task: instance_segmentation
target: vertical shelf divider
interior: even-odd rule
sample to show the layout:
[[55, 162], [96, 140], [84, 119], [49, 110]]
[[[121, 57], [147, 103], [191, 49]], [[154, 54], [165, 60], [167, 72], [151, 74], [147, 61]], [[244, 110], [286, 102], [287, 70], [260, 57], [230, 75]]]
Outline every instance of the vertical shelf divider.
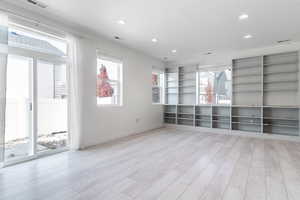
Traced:
[[263, 115], [264, 109], [263, 110], [264, 106], [264, 56], [261, 56], [261, 97], [262, 95], [261, 99], [262, 97], [261, 102], [262, 102], [261, 105], [261, 132], [263, 135], [264, 131], [264, 113]]

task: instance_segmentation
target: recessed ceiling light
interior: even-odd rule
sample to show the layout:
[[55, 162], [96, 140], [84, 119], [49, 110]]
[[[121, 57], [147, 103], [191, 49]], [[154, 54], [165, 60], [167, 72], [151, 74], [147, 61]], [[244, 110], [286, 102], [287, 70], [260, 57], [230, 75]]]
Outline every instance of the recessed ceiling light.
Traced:
[[118, 24], [124, 25], [126, 22], [123, 20], [118, 20]]
[[248, 19], [249, 16], [246, 14], [242, 14], [239, 16], [239, 20], [243, 20]]
[[157, 38], [153, 38], [152, 41], [153, 42], [155, 43], [159, 41], [158, 40]]
[[172, 49], [172, 53], [176, 53], [177, 51], [175, 48], [173, 51]]
[[252, 35], [248, 34], [244, 36], [244, 39], [249, 39], [253, 37]]

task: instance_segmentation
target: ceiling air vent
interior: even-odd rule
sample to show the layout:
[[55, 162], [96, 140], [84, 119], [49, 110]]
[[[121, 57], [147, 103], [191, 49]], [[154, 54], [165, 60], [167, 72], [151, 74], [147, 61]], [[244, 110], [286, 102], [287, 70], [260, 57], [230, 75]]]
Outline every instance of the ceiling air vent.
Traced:
[[41, 8], [47, 8], [47, 5], [41, 2], [34, 0], [26, 0], [27, 2], [35, 6], [37, 6]]
[[285, 40], [280, 40], [276, 42], [280, 44], [281, 43], [291, 42], [290, 41], [292, 40], [289, 39]]

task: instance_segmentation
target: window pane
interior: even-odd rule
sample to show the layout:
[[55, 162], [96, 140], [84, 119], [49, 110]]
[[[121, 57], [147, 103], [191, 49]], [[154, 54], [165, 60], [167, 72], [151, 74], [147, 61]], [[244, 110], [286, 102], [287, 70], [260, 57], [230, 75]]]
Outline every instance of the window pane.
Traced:
[[37, 137], [37, 151], [40, 152], [45, 151], [49, 151], [61, 148], [66, 147], [68, 143], [68, 110], [67, 89], [66, 91], [67, 84], [66, 69], [67, 71], [66, 65], [56, 65], [52, 63], [39, 60], [37, 66], [37, 107], [38, 105], [37, 114]]
[[100, 105], [120, 104], [120, 80], [121, 68], [122, 64], [120, 63], [109, 60], [103, 59], [97, 59], [97, 104]]
[[230, 104], [231, 100], [231, 71], [228, 69], [219, 69], [221, 70], [204, 71], [200, 71], [199, 74], [199, 103], [202, 104]]
[[5, 160], [10, 160], [28, 156], [31, 152], [32, 130], [32, 114], [31, 110], [32, 104], [32, 67], [33, 61], [31, 58], [16, 56], [8, 55], [7, 71], [7, 75], [6, 82], [7, 80], [6, 91], [6, 100], [5, 123]]
[[102, 66], [104, 66], [106, 69], [108, 77], [111, 80], [118, 80], [119, 74], [119, 66], [120, 64], [118, 63], [106, 60], [98, 59], [98, 73]]
[[214, 80], [215, 80], [214, 86], [215, 100], [214, 104], [230, 104], [231, 100], [231, 72], [229, 69], [225, 69], [227, 70], [216, 72], [215, 71], [215, 76]]
[[66, 56], [67, 52], [67, 44], [65, 41], [54, 38], [53, 38], [31, 31], [24, 30], [20, 28], [14, 27], [9, 27], [9, 46], [27, 49], [34, 51], [45, 53], [58, 56]]
[[214, 77], [214, 73], [212, 72], [206, 72], [208, 71], [201, 72], [200, 70], [199, 75], [199, 103], [202, 104], [212, 104], [213, 102], [213, 89]]
[[154, 74], [153, 72], [152, 77], [152, 85], [155, 86], [159, 86], [159, 75], [158, 74]]
[[162, 96], [163, 80], [163, 73], [155, 72], [153, 72], [152, 75], [152, 103], [162, 103], [162, 99], [161, 94]]
[[160, 103], [160, 92], [161, 88], [157, 87], [153, 87], [152, 90], [152, 102], [155, 103]]

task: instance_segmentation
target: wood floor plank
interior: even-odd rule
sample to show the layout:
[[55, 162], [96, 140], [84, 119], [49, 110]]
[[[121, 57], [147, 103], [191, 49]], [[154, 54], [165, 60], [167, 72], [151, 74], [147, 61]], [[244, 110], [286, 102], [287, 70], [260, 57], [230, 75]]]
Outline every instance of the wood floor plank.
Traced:
[[243, 200], [245, 196], [247, 180], [248, 180], [249, 170], [251, 165], [252, 157], [252, 139], [249, 139], [248, 143], [246, 144], [241, 152], [241, 154], [239, 159], [234, 169], [234, 172], [224, 193], [223, 192], [222, 200]]
[[246, 189], [245, 200], [265, 200], [266, 198], [266, 183], [265, 176], [264, 155], [264, 141], [261, 139], [254, 139], [253, 142], [253, 154], [252, 161], [249, 173]]
[[277, 151], [278, 156], [279, 154], [279, 161], [282, 173], [283, 173], [284, 180], [287, 192], [288, 198], [290, 200], [294, 200], [299, 199], [300, 195], [300, 175], [299, 170], [295, 165], [295, 163], [292, 158], [291, 155], [286, 147], [285, 142], [280, 141], [275, 141], [274, 147]]
[[277, 153], [275, 149], [272, 145], [273, 141], [265, 141], [265, 156], [264, 154], [265, 162], [265, 168], [266, 182], [267, 196], [267, 200], [288, 200], [287, 190], [285, 185], [284, 180], [279, 161], [279, 158]]

